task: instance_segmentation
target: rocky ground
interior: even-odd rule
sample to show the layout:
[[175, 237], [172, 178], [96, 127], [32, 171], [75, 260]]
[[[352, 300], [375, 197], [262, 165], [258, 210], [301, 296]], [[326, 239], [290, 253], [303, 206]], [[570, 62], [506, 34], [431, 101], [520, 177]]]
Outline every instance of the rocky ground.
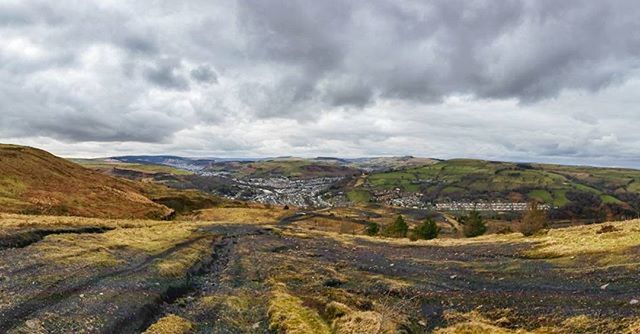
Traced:
[[[435, 331], [454, 334], [470, 328], [482, 333], [528, 331], [551, 333], [630, 333], [640, 317], [638, 270], [640, 256], [639, 247], [626, 249], [615, 257], [616, 261], [602, 261], [602, 253], [582, 254], [554, 258], [532, 257], [529, 252], [537, 243], [494, 242], [415, 243], [302, 230], [293, 225], [268, 225], [190, 223], [188, 233], [176, 229], [159, 247], [147, 248], [137, 245], [138, 239], [127, 244], [109, 244], [109, 234], [120, 233], [136, 234], [135, 226], [121, 226], [111, 230], [80, 231], [76, 234], [50, 235], [35, 240], [30, 244], [0, 249], [0, 333], [164, 333], [332, 333], [425, 333]], [[169, 225], [161, 225], [156, 231], [152, 225], [140, 238], [152, 235], [149, 242], [164, 240]], [[64, 247], [68, 241], [82, 246], [67, 254]]]

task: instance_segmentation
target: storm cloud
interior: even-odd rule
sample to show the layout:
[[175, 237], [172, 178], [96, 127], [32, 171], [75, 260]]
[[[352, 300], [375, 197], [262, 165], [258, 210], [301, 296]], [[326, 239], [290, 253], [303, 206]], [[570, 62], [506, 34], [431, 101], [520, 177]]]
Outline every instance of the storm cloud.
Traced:
[[60, 154], [100, 156], [123, 153], [165, 153], [236, 156], [295, 155], [338, 155], [345, 156], [410, 154], [445, 158], [467, 156], [485, 158], [609, 164], [640, 166], [640, 137], [634, 127], [640, 123], [640, 5], [635, 1], [470, 1], [456, 0], [412, 1], [340, 1], [252, 0], [224, 1], [159, 1], [152, 3], [121, 1], [8, 1], [0, 4], [0, 140], [41, 146]]

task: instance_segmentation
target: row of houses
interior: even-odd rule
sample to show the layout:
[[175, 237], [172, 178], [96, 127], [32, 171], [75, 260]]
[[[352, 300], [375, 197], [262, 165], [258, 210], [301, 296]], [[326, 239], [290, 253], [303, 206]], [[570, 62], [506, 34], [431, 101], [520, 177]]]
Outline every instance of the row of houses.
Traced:
[[[529, 203], [519, 202], [504, 202], [499, 201], [495, 202], [458, 202], [436, 203], [435, 208], [441, 211], [495, 211], [499, 212], [508, 211], [525, 211], [529, 209], [530, 205]], [[547, 204], [539, 204], [538, 208], [542, 210], [549, 210], [551, 207]]]

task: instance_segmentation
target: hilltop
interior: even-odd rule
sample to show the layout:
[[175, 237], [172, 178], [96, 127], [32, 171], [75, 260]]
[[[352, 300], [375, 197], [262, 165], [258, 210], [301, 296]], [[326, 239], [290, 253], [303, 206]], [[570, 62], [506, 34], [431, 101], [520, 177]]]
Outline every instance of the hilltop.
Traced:
[[96, 217], [140, 218], [164, 218], [173, 211], [164, 205], [155, 203], [144, 195], [142, 186], [136, 183], [111, 177], [83, 167], [77, 164], [55, 156], [45, 151], [29, 147], [0, 144], [0, 207], [2, 211], [16, 213], [70, 215]]

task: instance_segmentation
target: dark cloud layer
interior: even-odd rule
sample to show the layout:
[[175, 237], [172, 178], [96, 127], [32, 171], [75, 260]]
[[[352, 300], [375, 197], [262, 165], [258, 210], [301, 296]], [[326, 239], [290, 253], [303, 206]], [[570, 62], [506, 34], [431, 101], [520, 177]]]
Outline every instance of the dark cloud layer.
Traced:
[[[639, 120], [635, 107], [640, 59], [640, 6], [636, 1], [574, 1], [530, 0], [473, 1], [459, 0], [412, 1], [366, 1], [236, 0], [144, 3], [130, 2], [8, 0], [0, 5], [0, 138], [29, 142], [50, 138], [52, 147], [99, 147], [100, 142], [118, 143], [120, 149], [147, 148], [182, 151], [197, 147], [201, 153], [262, 154], [296, 153], [377, 154], [465, 155], [475, 151], [487, 156], [524, 158], [609, 156], [624, 160], [640, 153], [632, 148], [640, 138], [621, 129]], [[468, 151], [459, 146], [461, 136], [483, 147]], [[486, 136], [487, 128], [500, 129], [501, 136]]]

